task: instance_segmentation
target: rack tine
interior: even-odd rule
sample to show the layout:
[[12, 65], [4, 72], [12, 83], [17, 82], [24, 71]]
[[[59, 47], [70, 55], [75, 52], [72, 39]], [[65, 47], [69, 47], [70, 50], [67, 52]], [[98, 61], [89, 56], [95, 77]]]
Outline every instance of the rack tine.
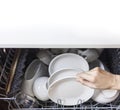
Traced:
[[8, 98], [6, 97], [2, 97], [4, 98], [0, 98], [0, 100], [15, 100], [15, 98], [13, 97]]
[[61, 108], [64, 108], [64, 100], [60, 99], [58, 99], [57, 102], [58, 106], [57, 104], [58, 108], [60, 104]]
[[0, 86], [0, 90], [6, 91], [5, 90], [5, 89], [1, 87]]
[[80, 98], [77, 102], [77, 105], [82, 105], [82, 101], [83, 102]]
[[14, 102], [18, 108], [19, 110], [20, 108], [20, 107], [16, 100], [14, 100]]

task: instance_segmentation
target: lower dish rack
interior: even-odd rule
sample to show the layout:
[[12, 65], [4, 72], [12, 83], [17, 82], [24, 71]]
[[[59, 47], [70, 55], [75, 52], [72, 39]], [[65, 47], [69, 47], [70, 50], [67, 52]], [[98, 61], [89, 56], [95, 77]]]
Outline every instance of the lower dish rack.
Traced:
[[39, 106], [39, 108], [21, 108], [17, 102], [15, 97], [11, 97], [11, 98], [6, 99], [8, 98], [4, 99], [7, 100], [9, 104], [8, 109], [11, 110], [19, 110], [17, 109], [24, 110], [120, 110], [120, 104], [119, 106], [120, 97], [115, 101], [112, 103], [107, 104], [103, 104], [95, 103], [95, 102], [91, 100], [83, 104], [75, 105], [77, 106], [68, 107], [57, 104], [53, 103], [55, 102], [50, 101], [50, 100], [43, 103], [38, 102]]
[[[24, 68], [25, 64], [24, 64], [29, 51], [28, 50], [30, 49], [24, 49], [24, 51], [21, 49], [9, 49], [8, 56], [7, 54], [6, 60], [1, 73], [0, 76], [0, 100], [2, 100], [8, 102], [8, 110], [42, 110], [120, 110], [120, 96], [113, 102], [106, 104], [102, 104], [94, 102], [91, 98], [88, 102], [83, 103], [82, 104], [80, 100], [78, 100], [78, 105], [69, 107], [61, 105], [62, 103], [62, 102], [59, 98], [58, 103], [60, 104], [57, 104], [53, 102], [50, 100], [44, 102], [37, 100], [35, 102], [33, 101], [26, 101], [28, 100], [19, 101], [18, 97], [21, 93], [21, 89], [20, 88], [22, 80], [24, 73], [22, 69]], [[7, 89], [10, 78], [11, 72], [11, 68], [13, 68], [14, 61], [14, 59], [17, 64], [17, 68], [16, 66], [14, 73], [14, 77], [16, 77], [16, 72], [18, 68], [18, 66], [21, 67], [21, 72], [19, 69], [19, 77], [17, 74], [18, 79], [20, 80], [17, 86], [15, 85], [15, 81], [12, 81], [11, 84], [10, 90]], [[24, 104], [26, 103], [29, 105], [23, 108], [23, 104]], [[23, 52], [22, 56], [19, 55]], [[38, 106], [33, 106], [34, 104]], [[20, 65], [23, 64], [23, 67]], [[19, 54], [16, 53], [20, 52], [19, 53]], [[14, 78], [11, 79], [14, 80]], [[17, 56], [19, 57], [14, 57]]]

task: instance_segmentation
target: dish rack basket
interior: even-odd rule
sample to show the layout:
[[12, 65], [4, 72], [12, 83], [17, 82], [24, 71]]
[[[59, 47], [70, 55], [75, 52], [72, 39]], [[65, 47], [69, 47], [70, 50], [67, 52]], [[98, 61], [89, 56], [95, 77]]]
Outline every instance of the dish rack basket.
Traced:
[[[63, 101], [59, 100], [58, 99], [59, 104], [57, 104], [53, 102], [50, 100], [43, 102], [37, 100], [37, 104], [40, 106], [36, 108], [31, 107], [25, 108], [21, 107], [19, 103], [17, 102], [16, 95], [20, 93], [21, 91], [21, 85], [24, 73], [23, 70], [22, 70], [25, 65], [25, 61], [28, 54], [29, 56], [29, 49], [9, 49], [9, 50], [6, 57], [5, 62], [2, 69], [0, 76], [0, 100], [8, 102], [8, 110], [120, 110], [120, 96], [113, 102], [106, 104], [102, 104], [95, 102], [91, 99], [88, 101], [84, 103], [81, 103], [80, 99], [78, 102], [78, 105], [69, 107], [63, 106], [61, 102]], [[13, 81], [17, 79], [13, 78], [17, 76], [18, 77], [17, 80], [19, 83], [18, 82], [16, 87], [15, 83], [17, 82]], [[22, 71], [18, 70], [17, 70], [19, 65], [19, 68], [20, 66]], [[22, 63], [23, 67], [21, 65]], [[18, 74], [19, 72], [19, 76]], [[12, 78], [11, 76], [12, 74]], [[32, 106], [32, 103], [31, 104]]]

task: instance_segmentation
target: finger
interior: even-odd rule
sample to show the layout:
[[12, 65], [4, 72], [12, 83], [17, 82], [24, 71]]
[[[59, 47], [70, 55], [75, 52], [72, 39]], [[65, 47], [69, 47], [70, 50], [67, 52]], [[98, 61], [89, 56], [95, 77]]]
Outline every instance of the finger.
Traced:
[[78, 76], [78, 77], [82, 75], [80, 74], [86, 74], [91, 75], [91, 71], [89, 71], [85, 72], [77, 73], [76, 76]]
[[78, 79], [81, 78], [90, 82], [94, 82], [95, 81], [93, 76], [89, 74], [85, 73], [82, 73], [78, 75], [77, 76]]
[[93, 84], [95, 83], [92, 83], [81, 78], [77, 79], [77, 81], [78, 81], [82, 84], [89, 87], [94, 88], [95, 88], [97, 87]]
[[78, 78], [80, 74], [86, 74], [86, 72], [80, 72], [82, 73], [77, 73], [76, 75]]
[[83, 80], [82, 84], [89, 87], [94, 88], [95, 88], [97, 87], [93, 84], [95, 83], [93, 83]]

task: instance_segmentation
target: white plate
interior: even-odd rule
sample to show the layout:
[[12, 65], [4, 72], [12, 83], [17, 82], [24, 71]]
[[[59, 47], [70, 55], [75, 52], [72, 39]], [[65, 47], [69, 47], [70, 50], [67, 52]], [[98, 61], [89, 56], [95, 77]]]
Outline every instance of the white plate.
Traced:
[[77, 73], [79, 73], [84, 72], [82, 70], [68, 69], [62, 69], [64, 70], [60, 70], [52, 74], [48, 80], [48, 86], [50, 86], [53, 82], [64, 78], [71, 77], [75, 77]]
[[69, 106], [75, 105], [83, 103], [87, 101], [92, 97], [94, 93], [94, 89], [92, 89], [88, 87], [81, 84], [80, 82], [76, 81], [76, 78], [71, 77], [69, 78], [65, 78], [61, 80], [59, 80], [51, 84], [48, 89], [48, 95], [50, 99], [54, 102], [62, 105]]
[[57, 71], [64, 69], [81, 69], [85, 71], [88, 71], [89, 70], [89, 66], [86, 60], [82, 57], [76, 54], [70, 53], [66, 53], [59, 55], [54, 58], [50, 63], [49, 68], [49, 72], [50, 76], [51, 74], [56, 72]]
[[95, 90], [94, 94], [92, 98], [93, 100], [99, 103], [105, 104], [103, 103], [109, 103], [113, 101], [119, 96], [119, 92], [116, 90]]

